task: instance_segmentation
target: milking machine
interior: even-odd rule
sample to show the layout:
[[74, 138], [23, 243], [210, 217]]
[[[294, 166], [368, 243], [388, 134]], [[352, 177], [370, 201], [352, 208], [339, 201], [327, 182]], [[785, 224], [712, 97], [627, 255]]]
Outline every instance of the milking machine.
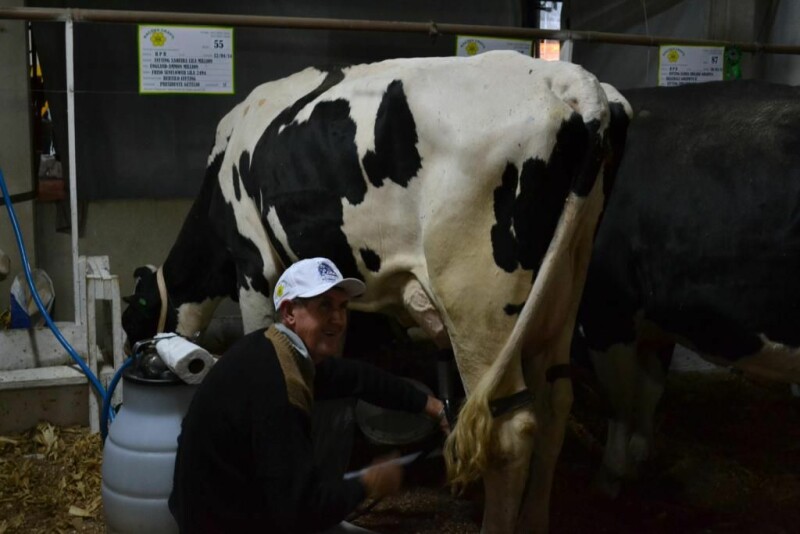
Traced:
[[172, 487], [174, 465], [181, 425], [197, 386], [213, 364], [213, 358], [206, 351], [175, 334], [161, 334], [155, 338], [139, 342], [134, 346], [133, 355], [117, 373], [109, 387], [109, 399], [120, 375], [125, 385], [124, 403], [109, 429], [103, 452], [101, 492], [108, 531], [116, 533], [177, 532], [177, 526], [168, 509], [168, 500]]

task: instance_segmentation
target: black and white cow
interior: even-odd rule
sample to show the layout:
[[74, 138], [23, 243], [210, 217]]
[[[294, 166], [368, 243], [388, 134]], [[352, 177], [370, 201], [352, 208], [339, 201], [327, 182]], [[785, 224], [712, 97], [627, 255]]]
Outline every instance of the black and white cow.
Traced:
[[616, 183], [598, 231], [579, 317], [597, 374], [611, 402], [612, 411], [601, 479], [610, 493], [617, 491], [619, 478], [634, 475], [652, 449], [654, 411], [661, 396], [674, 343], [684, 345], [716, 363], [775, 380], [800, 382], [800, 187], [800, 88], [762, 83], [738, 81], [624, 91], [635, 111]]
[[[351, 305], [358, 310], [392, 314], [420, 324], [439, 344], [451, 343], [468, 396], [446, 450], [453, 481], [464, 484], [482, 475], [487, 489], [484, 532], [528, 532], [547, 529], [550, 485], [572, 399], [571, 383], [550, 370], [567, 364], [571, 334], [596, 224], [604, 200], [604, 179], [613, 173], [612, 142], [622, 137], [608, 134], [611, 115], [619, 116], [622, 130], [627, 122], [624, 99], [576, 65], [535, 60], [513, 52], [496, 52], [469, 58], [426, 58], [394, 60], [336, 70], [310, 69], [258, 87], [220, 122], [204, 188], [210, 204], [193, 208], [203, 212], [227, 251], [215, 256], [226, 270], [232, 257], [245, 332], [272, 322], [271, 289], [285, 266], [308, 256], [329, 256], [346, 275], [366, 281], [367, 293]], [[148, 305], [154, 300], [151, 272]], [[169, 287], [172, 266], [163, 270]]]

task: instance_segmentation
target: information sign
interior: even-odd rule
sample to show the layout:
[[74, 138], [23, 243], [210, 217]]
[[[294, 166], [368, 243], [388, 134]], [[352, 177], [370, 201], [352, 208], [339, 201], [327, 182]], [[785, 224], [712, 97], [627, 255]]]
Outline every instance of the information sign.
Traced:
[[139, 92], [143, 94], [178, 93], [234, 94], [233, 67], [234, 63], [233, 28], [214, 27], [162, 26], [140, 25], [138, 33], [139, 55]]

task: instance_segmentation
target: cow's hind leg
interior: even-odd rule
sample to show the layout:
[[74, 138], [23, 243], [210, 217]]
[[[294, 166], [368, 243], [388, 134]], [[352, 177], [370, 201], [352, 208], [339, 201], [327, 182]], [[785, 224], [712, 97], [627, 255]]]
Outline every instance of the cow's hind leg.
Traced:
[[494, 461], [486, 470], [483, 475], [486, 498], [481, 534], [506, 534], [514, 532], [522, 501], [520, 499], [525, 490], [534, 444], [534, 437], [537, 425], [533, 412], [530, 408], [523, 408], [495, 419], [492, 457]]
[[566, 426], [573, 401], [572, 383], [566, 371], [568, 358], [571, 334], [565, 330], [560, 339], [544, 351], [531, 357], [526, 355], [526, 380], [535, 392], [535, 410], [538, 426], [535, 445], [529, 468], [528, 484], [523, 499], [516, 528], [517, 534], [549, 531], [549, 510], [551, 490], [557, 461], [563, 444]]

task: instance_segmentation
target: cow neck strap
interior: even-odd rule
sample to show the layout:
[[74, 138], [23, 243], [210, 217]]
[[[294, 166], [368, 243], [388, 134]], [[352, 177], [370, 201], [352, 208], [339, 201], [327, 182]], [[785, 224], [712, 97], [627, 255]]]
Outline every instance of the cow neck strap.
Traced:
[[492, 416], [496, 418], [511, 412], [522, 408], [528, 405], [533, 404], [534, 400], [533, 394], [526, 388], [518, 392], [505, 397], [498, 398], [490, 401], [489, 406]]
[[164, 331], [167, 316], [168, 298], [164, 276], [162, 267], [158, 267], [156, 274], [157, 282], [161, 304], [161, 306], [156, 334], [161, 333]]

